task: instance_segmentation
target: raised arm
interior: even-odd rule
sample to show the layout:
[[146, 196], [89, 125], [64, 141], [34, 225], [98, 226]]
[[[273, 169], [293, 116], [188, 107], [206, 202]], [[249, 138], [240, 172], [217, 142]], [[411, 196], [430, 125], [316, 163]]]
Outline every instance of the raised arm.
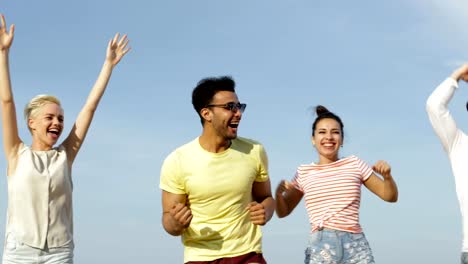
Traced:
[[8, 33], [4, 16], [0, 15], [1, 22], [0, 29], [0, 94], [2, 118], [4, 151], [9, 165], [13, 157], [14, 158], [21, 141], [19, 137], [18, 132], [16, 113], [9, 72], [9, 50], [12, 44], [14, 36], [14, 25], [10, 25]]
[[396, 202], [398, 199], [398, 191], [397, 186], [391, 174], [391, 167], [387, 162], [383, 161], [379, 161], [371, 168], [383, 177], [383, 180], [374, 173], [372, 173], [370, 177], [364, 182], [364, 185], [372, 192], [378, 196], [383, 200], [389, 202]]
[[303, 197], [303, 193], [297, 189], [294, 185], [289, 182], [283, 179], [278, 185], [276, 189], [275, 199], [276, 203], [276, 213], [279, 218], [285, 217], [291, 213], [298, 204]]
[[450, 77], [440, 84], [429, 97], [426, 104], [426, 108], [431, 123], [437, 135], [440, 139], [445, 150], [449, 153], [458, 135], [461, 131], [457, 127], [456, 123], [448, 109], [448, 104], [453, 96], [456, 89], [457, 89], [459, 80], [468, 81], [468, 64], [465, 64], [453, 72]]
[[107, 49], [106, 58], [98, 78], [91, 91], [84, 106], [78, 116], [69, 135], [63, 143], [67, 151], [67, 153], [70, 164], [73, 162], [84, 140], [100, 100], [104, 93], [112, 73], [114, 67], [118, 64], [121, 59], [130, 49], [127, 45], [128, 40], [125, 34], [121, 39], [118, 33], [116, 34], [113, 39], [110, 40]]

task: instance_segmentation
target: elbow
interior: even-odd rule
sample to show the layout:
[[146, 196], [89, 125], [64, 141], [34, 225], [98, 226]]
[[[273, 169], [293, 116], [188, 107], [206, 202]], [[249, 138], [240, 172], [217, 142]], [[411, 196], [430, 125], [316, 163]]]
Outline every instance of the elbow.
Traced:
[[13, 97], [2, 97], [1, 99], [1, 103], [3, 106], [4, 107], [8, 107], [13, 105], [14, 108], [14, 102]]
[[446, 108], [442, 102], [436, 98], [432, 96], [431, 96], [427, 99], [426, 104], [426, 111], [430, 116], [439, 113], [444, 112], [444, 111]]
[[291, 211], [287, 207], [277, 203], [276, 206], [275, 212], [278, 218], [283, 218], [289, 215]]
[[276, 214], [278, 218], [283, 218], [289, 215], [289, 213], [276, 211]]
[[426, 102], [426, 112], [431, 113], [435, 112], [437, 107], [436, 106], [436, 102], [431, 98], [433, 97], [429, 97]]
[[164, 213], [162, 221], [162, 224], [165, 231], [169, 234], [173, 236], [180, 236], [183, 232], [184, 228], [179, 228], [176, 226], [170, 223], [171, 222], [164, 218], [165, 213]]
[[174, 236], [179, 236], [183, 233], [179, 230], [176, 230], [169, 228], [165, 226], [163, 226], [166, 232], [171, 235]]
[[383, 199], [387, 202], [392, 203], [396, 203], [398, 200], [398, 193], [395, 193], [395, 194], [388, 197], [386, 197]]

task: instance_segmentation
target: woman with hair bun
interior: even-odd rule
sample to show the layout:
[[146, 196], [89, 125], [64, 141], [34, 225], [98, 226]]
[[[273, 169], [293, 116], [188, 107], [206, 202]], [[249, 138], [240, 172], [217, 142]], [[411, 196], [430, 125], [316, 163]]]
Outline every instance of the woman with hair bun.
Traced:
[[5, 155], [7, 160], [8, 206], [4, 247], [2, 264], [68, 264], [73, 263], [73, 252], [74, 248], [73, 235], [72, 186], [71, 168], [78, 152], [82, 145], [96, 109], [100, 100], [103, 95], [114, 68], [129, 50], [126, 36], [120, 38], [118, 33], [110, 40], [107, 49], [105, 60], [97, 80], [90, 93], [69, 134], [62, 143], [55, 147], [64, 127], [64, 114], [59, 100], [53, 96], [41, 95], [34, 97], [27, 105], [24, 112], [27, 125], [32, 137], [32, 143], [29, 147], [20, 139], [18, 131], [15, 106], [10, 82], [9, 67], [9, 51], [13, 41], [15, 27], [11, 25], [7, 31], [4, 15], [0, 15], [0, 102], [3, 130], [3, 144]]
[[[305, 252], [305, 264], [326, 263], [357, 263], [362, 264], [375, 263], [370, 247], [359, 223], [359, 211], [361, 195], [361, 185], [363, 184], [372, 192], [387, 202], [396, 202], [398, 198], [397, 187], [392, 177], [390, 165], [384, 161], [379, 161], [371, 167], [354, 155], [343, 158], [339, 156], [339, 149], [343, 144], [344, 134], [343, 129], [344, 125], [340, 118], [322, 105], [316, 107], [317, 116], [312, 126], [312, 143], [318, 153], [319, 161], [299, 166], [292, 181], [281, 180], [276, 190], [276, 212], [279, 218], [285, 217], [291, 213], [303, 197], [305, 197], [305, 203], [311, 227], [311, 233], [308, 247]], [[375, 174], [380, 174], [382, 178]]]

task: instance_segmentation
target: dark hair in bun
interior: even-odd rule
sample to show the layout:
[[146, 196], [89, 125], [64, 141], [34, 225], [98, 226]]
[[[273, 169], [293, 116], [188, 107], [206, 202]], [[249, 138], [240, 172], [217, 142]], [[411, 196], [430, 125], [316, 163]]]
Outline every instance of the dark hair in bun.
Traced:
[[342, 136], [344, 139], [344, 129], [343, 131], [344, 126], [342, 121], [341, 121], [340, 117], [331, 112], [325, 107], [321, 105], [317, 105], [315, 109], [317, 116], [312, 126], [312, 135], [316, 134], [315, 133], [317, 123], [321, 120], [327, 118], [333, 119], [339, 123], [341, 130]]

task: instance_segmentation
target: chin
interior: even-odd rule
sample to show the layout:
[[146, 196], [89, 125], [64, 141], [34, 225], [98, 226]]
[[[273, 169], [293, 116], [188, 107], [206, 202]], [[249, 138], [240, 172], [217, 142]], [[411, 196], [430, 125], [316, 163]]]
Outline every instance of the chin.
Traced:
[[231, 135], [227, 136], [227, 139], [232, 140], [237, 138], [237, 134], [235, 135]]

